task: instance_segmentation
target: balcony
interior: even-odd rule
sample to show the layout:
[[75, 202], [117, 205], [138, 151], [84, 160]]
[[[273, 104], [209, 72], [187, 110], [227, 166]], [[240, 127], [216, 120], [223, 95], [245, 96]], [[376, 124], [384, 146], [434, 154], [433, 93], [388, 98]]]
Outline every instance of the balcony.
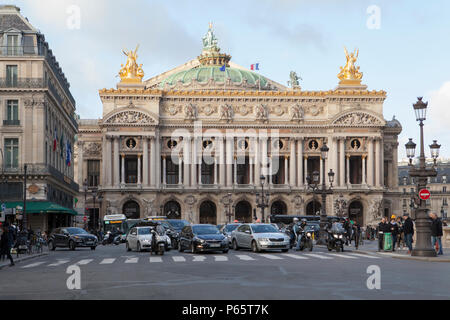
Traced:
[[45, 82], [43, 78], [22, 78], [12, 79], [4, 78], [0, 78], [0, 88], [46, 88], [46, 86]]
[[20, 124], [20, 120], [3, 120], [3, 125], [6, 126], [19, 126]]

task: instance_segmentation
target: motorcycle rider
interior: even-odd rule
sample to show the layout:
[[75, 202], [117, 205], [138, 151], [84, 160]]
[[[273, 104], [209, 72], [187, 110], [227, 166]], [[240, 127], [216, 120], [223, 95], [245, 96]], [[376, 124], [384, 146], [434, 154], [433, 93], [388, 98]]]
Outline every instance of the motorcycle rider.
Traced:
[[294, 225], [294, 234], [298, 235], [297, 236], [296, 252], [300, 250], [300, 245], [302, 237], [302, 232], [304, 231], [307, 224], [307, 220], [303, 218], [300, 224], [296, 223], [298, 224]]
[[295, 235], [294, 228], [298, 223], [299, 219], [296, 217], [294, 217], [292, 222], [287, 226], [286, 231], [287, 231], [290, 238], [290, 243], [292, 248], [294, 241], [295, 243]]

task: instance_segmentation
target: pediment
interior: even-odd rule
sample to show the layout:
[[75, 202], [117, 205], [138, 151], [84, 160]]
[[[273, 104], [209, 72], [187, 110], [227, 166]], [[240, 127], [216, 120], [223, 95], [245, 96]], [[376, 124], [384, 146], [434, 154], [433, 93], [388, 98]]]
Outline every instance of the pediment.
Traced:
[[385, 120], [373, 114], [367, 112], [361, 111], [351, 111], [337, 116], [332, 122], [332, 125], [341, 126], [385, 126]]
[[124, 126], [143, 126], [156, 125], [158, 121], [150, 115], [141, 111], [135, 110], [123, 110], [113, 114], [109, 116], [103, 121], [103, 125]]

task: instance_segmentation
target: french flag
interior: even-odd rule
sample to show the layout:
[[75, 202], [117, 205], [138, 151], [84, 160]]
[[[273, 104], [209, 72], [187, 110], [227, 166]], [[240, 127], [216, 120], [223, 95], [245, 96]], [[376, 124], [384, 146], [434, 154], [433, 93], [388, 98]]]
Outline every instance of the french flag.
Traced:
[[255, 63], [257, 64], [252, 64], [250, 67], [251, 70], [259, 70], [259, 63]]
[[57, 143], [57, 129], [55, 126], [54, 134], [53, 147], [53, 151], [56, 151]]

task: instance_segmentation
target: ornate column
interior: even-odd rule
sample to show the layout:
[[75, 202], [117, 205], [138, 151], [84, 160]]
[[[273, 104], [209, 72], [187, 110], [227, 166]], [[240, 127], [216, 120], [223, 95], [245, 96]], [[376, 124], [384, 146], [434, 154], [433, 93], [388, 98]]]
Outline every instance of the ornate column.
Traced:
[[181, 185], [182, 185], [183, 181], [182, 180], [182, 172], [183, 170], [182, 159], [180, 155], [178, 155], [178, 181], [179, 179], [178, 184]]
[[267, 137], [263, 137], [261, 140], [261, 148], [262, 152], [261, 157], [262, 161], [262, 166], [261, 173], [266, 177], [265, 181], [265, 185], [269, 184], [269, 178], [271, 174], [271, 171], [268, 172], [268, 168], [267, 167], [269, 158], [267, 145], [268, 141]]
[[382, 136], [380, 139], [380, 158], [381, 163], [380, 168], [381, 166], [380, 175], [380, 184], [383, 188], [385, 186], [384, 175], [384, 140]]
[[268, 175], [269, 185], [272, 185], [273, 183], [273, 159], [271, 154], [268, 158], [269, 164], [269, 173]]
[[197, 172], [196, 168], [197, 162], [197, 144], [198, 138], [194, 137], [192, 140], [192, 146], [191, 169], [191, 186], [196, 187], [197, 185]]
[[301, 138], [297, 139], [297, 186], [299, 187], [303, 187], [304, 182], [303, 175], [304, 168], [302, 164], [303, 160], [303, 140], [304, 139]]
[[376, 145], [375, 146], [375, 183], [376, 187], [380, 187], [381, 185], [381, 141], [378, 137], [375, 141]]
[[367, 184], [366, 177], [366, 155], [362, 155], [362, 184], [365, 185]]
[[393, 146], [393, 150], [392, 175], [393, 182], [392, 185], [393, 188], [398, 188], [398, 164], [398, 142], [396, 142]]
[[183, 140], [183, 161], [184, 165], [183, 172], [183, 183], [186, 188], [190, 185], [190, 176], [191, 150], [190, 152], [191, 144], [191, 137], [185, 137]]
[[115, 187], [119, 186], [119, 179], [120, 175], [119, 166], [119, 137], [114, 137], [114, 167], [113, 178], [114, 183], [113, 183]]
[[339, 145], [339, 169], [340, 185], [341, 187], [345, 187], [346, 183], [345, 178], [345, 138], [340, 137], [338, 141]]
[[156, 160], [155, 164], [156, 168], [156, 188], [160, 188], [161, 182], [161, 139], [159, 133], [159, 131], [156, 136], [155, 142], [156, 156]]
[[[201, 185], [202, 185], [202, 159], [201, 155], [197, 157], [198, 169], [198, 184]], [[200, 148], [201, 150], [201, 145]]]
[[162, 156], [163, 162], [163, 186], [166, 186], [167, 182], [166, 171], [166, 156], [164, 155]]
[[217, 186], [218, 184], [218, 179], [217, 181], [218, 173], [218, 161], [217, 156], [218, 155], [214, 154], [214, 186]]
[[141, 185], [141, 154], [138, 154], [137, 156], [138, 160], [137, 163], [137, 167], [138, 171], [137, 182], [138, 185]]
[[252, 185], [253, 185], [253, 159], [252, 155], [249, 155], [249, 184]]
[[237, 177], [237, 158], [238, 157], [234, 156], [234, 168], [233, 172], [234, 170], [233, 177], [233, 184], [236, 185], [238, 184]]
[[284, 164], [284, 183], [285, 185], [289, 185], [289, 176], [290, 174], [288, 170], [289, 169], [288, 167], [289, 157], [290, 156], [286, 155], [284, 161], [285, 159]]
[[227, 137], [226, 140], [226, 185], [228, 186], [232, 186], [232, 172], [233, 154], [233, 148], [232, 143], [234, 142], [234, 138], [231, 138]]
[[125, 156], [123, 153], [121, 156], [121, 184], [125, 184]]
[[104, 177], [103, 177], [106, 186], [111, 187], [113, 182], [111, 172], [111, 167], [113, 163], [112, 150], [112, 145], [113, 141], [110, 137], [106, 137], [106, 149], [104, 158], [102, 159], [105, 169]]
[[373, 138], [369, 138], [368, 141], [368, 147], [367, 164], [367, 182], [369, 186], [374, 186], [374, 178], [373, 174], [374, 168], [373, 164], [374, 158], [373, 144], [374, 142]]
[[322, 157], [319, 157], [319, 164], [320, 162], [319, 169], [319, 181], [321, 185], [322, 183], [322, 179], [324, 167]]
[[261, 169], [261, 150], [259, 146], [260, 143], [259, 138], [255, 137], [253, 141], [254, 149], [254, 182], [256, 186], [259, 186], [261, 182], [260, 183]]
[[144, 137], [143, 140], [143, 180], [142, 182], [144, 187], [147, 187], [148, 185], [148, 165], [149, 167], [148, 160], [148, 137]]
[[306, 179], [308, 175], [308, 170], [307, 172], [308, 168], [307, 163], [308, 159], [308, 155], [304, 155], [304, 167], [305, 173], [303, 179], [304, 177], [304, 185], [308, 185], [307, 181]]
[[156, 160], [157, 162], [156, 154], [156, 141], [155, 137], [151, 137], [150, 154], [151, 158], [150, 175], [150, 181], [151, 187], [155, 188], [156, 186]]
[[[77, 159], [78, 169], [77, 167], [78, 173], [78, 178], [77, 178], [79, 185], [82, 185], [84, 181], [83, 170], [84, 161], [83, 158], [83, 143], [82, 141], [78, 141], [78, 154]], [[104, 150], [104, 148], [101, 149]], [[47, 152], [47, 150], [44, 151]]]
[[219, 139], [219, 171], [220, 169], [219, 176], [219, 180], [220, 186], [224, 186], [226, 185], [225, 176], [225, 154], [224, 149], [225, 147], [224, 142], [224, 138], [221, 136]]
[[293, 138], [290, 138], [290, 153], [289, 172], [289, 183], [291, 187], [295, 187], [296, 185], [295, 174], [296, 176], [296, 160], [295, 156], [296, 156], [295, 150], [296, 146], [295, 141]]
[[350, 185], [350, 155], [346, 155], [346, 184], [349, 185]]

